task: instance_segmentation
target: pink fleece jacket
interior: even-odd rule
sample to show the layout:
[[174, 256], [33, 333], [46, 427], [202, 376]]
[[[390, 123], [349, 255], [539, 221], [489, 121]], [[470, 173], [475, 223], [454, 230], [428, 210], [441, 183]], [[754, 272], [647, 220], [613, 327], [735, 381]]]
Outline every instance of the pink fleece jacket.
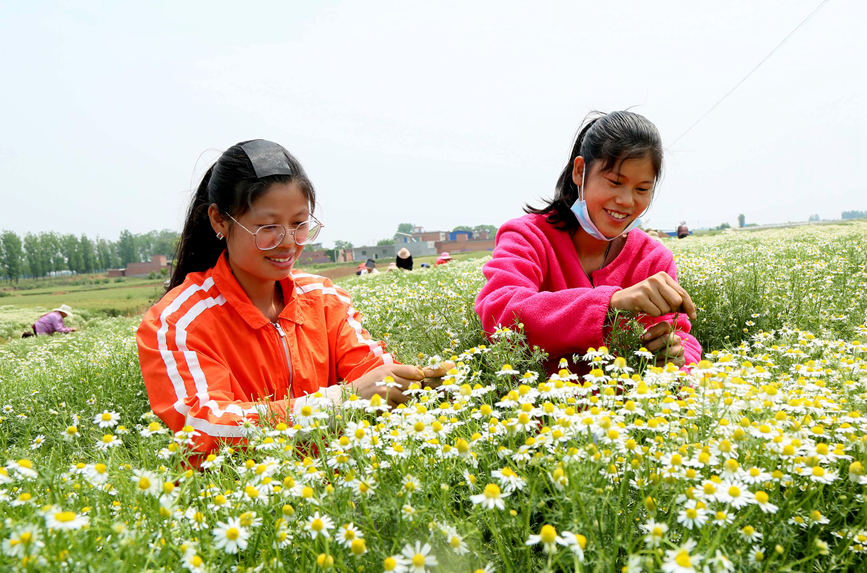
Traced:
[[[487, 283], [476, 297], [475, 306], [486, 332], [493, 332], [497, 325], [509, 326], [518, 321], [522, 322], [529, 343], [543, 348], [553, 360], [576, 353], [583, 354], [590, 347], [598, 347], [604, 344], [604, 325], [611, 297], [615, 291], [635, 284], [663, 270], [676, 279], [676, 267], [670, 250], [637, 228], [629, 232], [624, 247], [614, 260], [602, 268], [591, 273], [592, 282], [583, 271], [575, 248], [568, 232], [555, 229], [543, 215], [529, 214], [505, 223], [498, 231], [493, 257], [483, 268]], [[676, 327], [683, 341], [685, 364], [701, 360], [701, 346], [689, 332], [691, 327], [688, 317], [679, 313]], [[659, 317], [645, 317], [641, 322], [647, 326], [666, 320], [670, 322], [675, 318], [670, 314]]]

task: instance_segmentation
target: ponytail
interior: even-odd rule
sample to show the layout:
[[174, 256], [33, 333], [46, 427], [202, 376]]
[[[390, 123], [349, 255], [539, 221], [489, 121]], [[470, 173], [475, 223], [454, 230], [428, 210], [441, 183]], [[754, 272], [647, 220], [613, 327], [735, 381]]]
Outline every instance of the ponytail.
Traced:
[[189, 273], [207, 270], [215, 265], [225, 246], [222, 240], [218, 239], [211, 226], [208, 211], [210, 203], [208, 188], [215, 166], [212, 165], [205, 174], [197, 189], [188, 211], [184, 228], [178, 243], [173, 272], [166, 291], [171, 289], [181, 284]]

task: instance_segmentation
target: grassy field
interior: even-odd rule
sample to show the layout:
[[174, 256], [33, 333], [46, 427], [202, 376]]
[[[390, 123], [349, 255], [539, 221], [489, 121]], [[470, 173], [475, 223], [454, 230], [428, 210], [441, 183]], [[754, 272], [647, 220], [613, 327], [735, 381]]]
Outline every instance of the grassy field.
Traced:
[[39, 316], [65, 303], [73, 308], [74, 315], [65, 321], [68, 326], [83, 327], [91, 320], [114, 316], [140, 316], [163, 292], [163, 279], [143, 279], [133, 278], [109, 279], [96, 274], [72, 278], [46, 279], [26, 282], [13, 290], [9, 285], [0, 289], [0, 341], [19, 337]]
[[69, 336], [9, 341], [0, 347], [0, 446], [5, 457], [0, 474], [0, 568], [9, 570], [390, 571], [860, 571], [867, 560], [867, 264], [867, 224], [714, 236], [667, 242], [676, 253], [681, 279], [701, 310], [694, 332], [703, 343], [707, 359], [690, 371], [650, 367], [631, 349], [621, 349], [622, 361], [600, 349], [583, 356], [594, 368], [586, 377], [565, 370], [546, 378], [540, 366], [541, 355], [524, 346], [520, 332], [504, 328], [490, 341], [483, 337], [471, 303], [482, 282], [480, 258], [422, 271], [343, 279], [365, 317], [365, 326], [406, 362], [435, 363], [450, 357], [458, 363], [438, 390], [418, 388], [409, 406], [384, 413], [360, 398], [335, 412], [322, 403], [294, 424], [250, 429], [247, 446], [222, 449], [201, 473], [183, 466], [185, 432], [173, 435], [149, 414], [133, 341], [137, 317], [93, 318], [82, 331]]

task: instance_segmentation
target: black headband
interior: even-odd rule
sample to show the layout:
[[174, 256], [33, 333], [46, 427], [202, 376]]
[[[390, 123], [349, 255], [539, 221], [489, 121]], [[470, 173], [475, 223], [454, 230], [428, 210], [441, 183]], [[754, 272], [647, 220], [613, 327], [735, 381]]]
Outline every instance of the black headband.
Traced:
[[275, 143], [260, 139], [256, 139], [240, 145], [250, 160], [257, 178], [261, 178], [273, 175], [294, 175], [287, 158], [285, 150], [279, 145]]

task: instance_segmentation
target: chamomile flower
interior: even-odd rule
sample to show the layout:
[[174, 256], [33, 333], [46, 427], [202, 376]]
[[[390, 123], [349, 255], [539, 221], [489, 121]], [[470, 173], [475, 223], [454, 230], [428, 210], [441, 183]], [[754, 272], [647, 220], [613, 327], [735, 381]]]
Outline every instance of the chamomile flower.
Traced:
[[400, 555], [392, 555], [383, 559], [383, 569], [384, 573], [405, 573], [408, 569], [409, 561]]
[[517, 475], [510, 467], [506, 466], [500, 470], [495, 470], [490, 474], [497, 479], [507, 495], [517, 490], [522, 490], [526, 484], [526, 480]]
[[322, 515], [317, 511], [314, 515], [310, 516], [303, 528], [310, 534], [311, 539], [315, 539], [320, 536], [329, 539], [331, 538], [329, 531], [335, 527], [332, 519], [326, 515]]
[[667, 524], [663, 522], [658, 522], [652, 519], [641, 525], [641, 528], [646, 534], [644, 538], [645, 544], [649, 547], [658, 547], [662, 540], [668, 530]]
[[93, 423], [104, 429], [113, 427], [119, 423], [120, 417], [119, 413], [105, 410], [101, 414], [97, 414], [93, 419]]
[[106, 451], [110, 449], [118, 446], [122, 443], [120, 439], [116, 436], [112, 434], [104, 434], [96, 443], [96, 448], [102, 451]]
[[59, 508], [50, 505], [43, 513], [46, 525], [49, 530], [75, 530], [89, 525], [89, 519], [87, 516], [78, 514], [72, 511], [64, 511]]
[[137, 492], [147, 494], [154, 496], [158, 496], [161, 492], [162, 488], [162, 482], [155, 473], [147, 470], [134, 470], [131, 480], [135, 485]]
[[410, 573], [426, 573], [428, 569], [436, 566], [438, 562], [435, 556], [430, 553], [431, 547], [426, 542], [423, 546], [420, 541], [416, 541], [414, 545], [406, 544], [401, 552], [401, 554], [407, 562], [407, 567], [406, 571]]
[[759, 542], [762, 538], [762, 534], [756, 530], [753, 526], [749, 525], [745, 525], [740, 531], [741, 536], [746, 540], [750, 542]]
[[688, 529], [700, 529], [708, 519], [708, 513], [702, 502], [691, 502], [678, 513], [677, 520], [679, 523]]
[[562, 534], [563, 543], [575, 556], [579, 562], [584, 562], [585, 559], [584, 552], [587, 542], [585, 535], [573, 533], [565, 530]]
[[534, 534], [530, 535], [525, 544], [529, 546], [541, 543], [546, 553], [552, 553], [556, 551], [556, 546], [558, 543], [562, 545], [565, 544], [565, 540], [557, 534], [556, 528], [549, 524], [542, 525], [542, 527], [538, 535]]
[[503, 364], [500, 370], [496, 371], [495, 374], [499, 377], [515, 375], [519, 375], [519, 371], [514, 369], [510, 364]]
[[696, 546], [696, 542], [691, 539], [687, 539], [685, 543], [674, 549], [665, 551], [665, 561], [663, 562], [662, 569], [665, 573], [694, 573], [697, 571], [696, 567], [700, 564], [701, 560], [700, 556], [692, 553]]
[[768, 513], [772, 514], [777, 512], [778, 506], [771, 503], [769, 496], [765, 491], [759, 490], [754, 493], [754, 502], [764, 513]]
[[81, 435], [77, 426], [75, 425], [68, 425], [61, 433], [61, 437], [67, 441], [71, 441], [77, 438]]
[[338, 542], [347, 549], [351, 548], [353, 541], [357, 539], [361, 539], [362, 535], [360, 531], [353, 523], [348, 523], [341, 526], [338, 530], [336, 537]]
[[225, 522], [218, 522], [212, 531], [215, 546], [230, 554], [234, 554], [244, 550], [247, 546], [247, 540], [250, 536], [250, 532], [241, 523], [239, 518], [231, 517]]
[[34, 525], [23, 525], [15, 527], [11, 532], [10, 536], [2, 541], [0, 548], [5, 555], [17, 558], [21, 558], [38, 554], [40, 550], [44, 545], [40, 538], [39, 529]]
[[440, 528], [441, 532], [445, 535], [448, 546], [458, 555], [463, 555], [469, 552], [469, 550], [463, 538], [454, 527], [447, 525], [441, 525]]
[[36, 450], [42, 447], [46, 440], [45, 436], [40, 434], [35, 437], [32, 441], [30, 447], [31, 450]]
[[505, 510], [505, 504], [503, 499], [509, 495], [508, 493], [503, 493], [498, 485], [493, 483], [488, 483], [481, 494], [473, 495], [469, 497], [473, 504], [480, 505], [486, 509], [494, 509]]

